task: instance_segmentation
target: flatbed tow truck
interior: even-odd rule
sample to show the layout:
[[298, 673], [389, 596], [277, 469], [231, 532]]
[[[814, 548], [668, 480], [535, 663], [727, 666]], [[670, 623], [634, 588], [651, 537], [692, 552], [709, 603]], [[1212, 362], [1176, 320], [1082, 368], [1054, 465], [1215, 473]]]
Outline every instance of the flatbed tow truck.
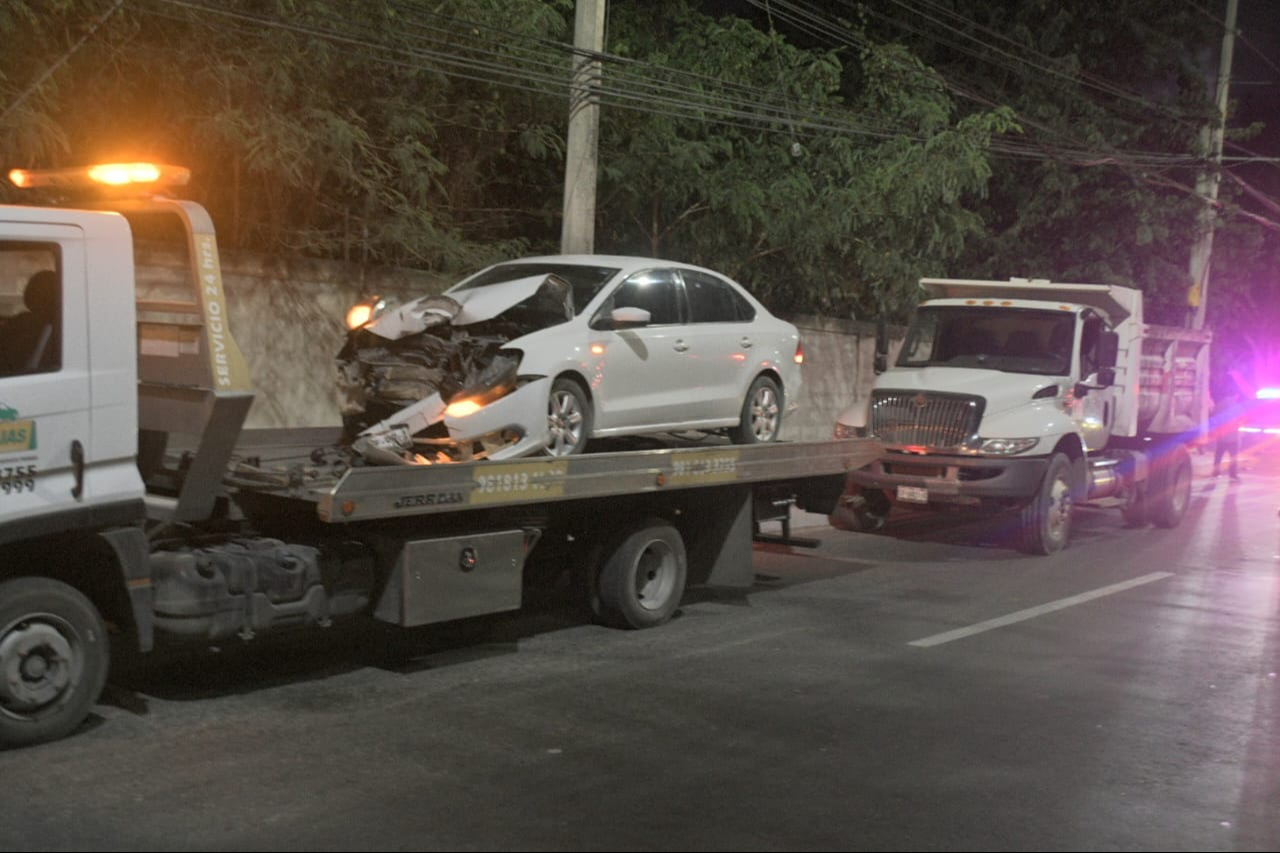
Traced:
[[[763, 520], [787, 520], [791, 505], [823, 514], [833, 510], [849, 471], [876, 459], [880, 446], [872, 439], [695, 447], [418, 466], [366, 466], [342, 448], [339, 429], [243, 430], [253, 394], [246, 364], [230, 332], [213, 224], [201, 205], [163, 195], [159, 189], [183, 182], [185, 170], [130, 163], [124, 167], [9, 173], [13, 183], [55, 196], [78, 195], [77, 207], [0, 205], [0, 530], [0, 746], [37, 743], [67, 736], [82, 724], [107, 681], [110, 644], [144, 653], [163, 647], [186, 648], [363, 618], [408, 628], [518, 610], [528, 578], [539, 573], [573, 574], [598, 621], [623, 628], [648, 628], [669, 621], [689, 584], [744, 587], [753, 581], [751, 547]], [[134, 242], [168, 234], [186, 243], [190, 292], [169, 300], [136, 298]], [[86, 200], [81, 187], [95, 181], [119, 188], [108, 198]]]

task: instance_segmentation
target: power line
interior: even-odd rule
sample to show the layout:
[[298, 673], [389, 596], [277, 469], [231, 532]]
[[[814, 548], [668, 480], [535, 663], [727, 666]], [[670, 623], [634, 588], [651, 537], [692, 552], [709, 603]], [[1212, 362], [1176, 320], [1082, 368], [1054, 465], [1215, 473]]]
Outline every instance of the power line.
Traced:
[[[1104, 153], [1067, 136], [1059, 130], [1035, 121], [1023, 113], [1017, 113], [1017, 119], [1024, 125], [1037, 127], [1048, 134], [1067, 138], [1067, 144], [1051, 146], [1062, 152], [1057, 159], [1080, 161], [1102, 158], [1128, 159], [1138, 166], [1149, 168], [1165, 165], [1196, 165], [1199, 160], [1188, 156], [1158, 152], [1111, 149]], [[789, 20], [793, 25], [802, 21], [809, 32], [820, 32], [831, 41], [865, 48], [875, 45], [870, 39], [845, 27], [836, 25], [823, 16], [806, 8], [800, 4], [786, 0], [774, 0], [793, 16]], [[949, 90], [962, 97], [988, 107], [996, 107], [997, 103], [969, 88], [959, 85], [955, 80], [939, 74]], [[992, 146], [999, 151], [1003, 146], [1011, 146], [1007, 150], [1025, 151], [1024, 145], [1005, 141]], [[933, 38], [930, 34], [885, 16], [886, 20], [905, 27], [925, 38]], [[968, 54], [982, 59], [986, 55], [946, 42]], [[760, 9], [762, 0], [747, 0]], [[1033, 141], [1032, 145], [1045, 145]]]
[[[371, 60], [412, 70], [422, 70], [421, 59], [431, 59], [444, 67], [433, 69], [449, 77], [487, 83], [568, 100], [568, 45], [453, 18], [444, 19], [460, 26], [444, 27], [413, 19], [407, 23], [420, 35], [397, 34], [407, 44], [394, 46], [367, 36], [359, 37], [334, 29], [210, 6], [194, 0], [151, 0], [158, 3], [336, 42], [358, 49]], [[849, 115], [830, 110], [816, 112], [771, 105], [778, 92], [738, 83], [606, 54], [591, 56], [613, 68], [596, 90], [603, 103], [626, 110], [674, 118], [687, 118], [740, 129], [789, 130], [807, 138], [825, 132], [873, 139], [909, 138], [921, 142], [929, 138], [882, 119], [853, 121]], [[1085, 166], [1116, 165], [1126, 169], [1147, 170], [1199, 164], [1199, 159], [1159, 152], [1099, 151], [1091, 146], [1030, 144], [1008, 139], [992, 139], [988, 146], [993, 156], [1035, 160], [1053, 160]], [[467, 34], [483, 30], [504, 35], [504, 50]], [[458, 35], [477, 54], [474, 58], [458, 52]], [[565, 57], [561, 62], [541, 58], [548, 46]], [[522, 52], [526, 41], [537, 47], [536, 57]], [[345, 17], [340, 24], [350, 31], [354, 21]], [[526, 64], [518, 69], [509, 63], [514, 57]], [[796, 7], [785, 0], [775, 0], [781, 6]], [[388, 52], [406, 57], [393, 59]]]
[[[1138, 173], [1132, 176], [1152, 184], [1150, 169], [1161, 166], [1199, 166], [1203, 163], [1199, 157], [1148, 152], [1135, 156], [1134, 152], [1119, 150], [1100, 152], [1073, 142], [1074, 148], [1042, 143], [1048, 158], [1076, 165], [1114, 165]], [[871, 44], [869, 39], [849, 31], [847, 27], [838, 27], [823, 17], [806, 9], [798, 3], [785, 0], [773, 0], [780, 6], [784, 6], [802, 18], [808, 32], [818, 31], [835, 41], [866, 47]], [[934, 40], [985, 61], [992, 61], [987, 54], [969, 49], [948, 40], [938, 38], [911, 24], [900, 21], [873, 9], [867, 9], [869, 13], [927, 39]], [[996, 106], [995, 102], [948, 80], [948, 88], [955, 93], [988, 107]], [[1070, 139], [1070, 135], [1033, 120], [1021, 112], [1016, 114], [1019, 121], [1059, 137]], [[999, 34], [928, 0], [918, 0], [923, 5], [940, 10], [953, 17], [976, 26], [989, 34]], [[1178, 182], [1163, 180], [1158, 183], [1199, 197], [1192, 188]], [[1175, 122], [1185, 127], [1188, 123], [1176, 112], [1164, 110]], [[902, 0], [887, 0], [901, 7], [910, 7]], [[762, 0], [748, 0], [759, 9]], [[1025, 63], [1038, 68], [1052, 70], [1047, 66]], [[1235, 145], [1238, 149], [1253, 154], [1246, 147]], [[992, 149], [999, 150], [1000, 142], [993, 142]], [[1106, 84], [1102, 88], [1109, 90], [1117, 87]], [[946, 26], [949, 31], [960, 32], [953, 27]], [[839, 0], [850, 7], [850, 0]], [[1008, 68], [1008, 63], [994, 62]]]
[[[1244, 44], [1262, 61], [1274, 70], [1280, 72], [1280, 65], [1271, 59], [1265, 52], [1250, 41], [1241, 30], [1237, 28], [1236, 39]], [[1208, 10], [1193, 0], [1183, 0], [1187, 5], [1198, 11], [1224, 29], [1226, 25], [1225, 20]]]
[[[827, 112], [798, 111], [794, 108], [770, 105], [777, 91], [726, 83], [718, 79], [605, 54], [595, 57], [615, 68], [615, 74], [605, 75], [598, 89], [600, 97], [620, 107], [676, 117], [685, 117], [709, 110], [731, 119], [756, 119], [758, 123], [790, 126], [805, 134], [827, 131], [879, 138], [892, 138], [904, 134], [901, 128], [880, 126]], [[480, 48], [481, 58], [462, 57], [450, 40], [437, 36], [420, 36], [413, 45], [396, 47], [318, 26], [207, 6], [190, 0], [152, 0], [161, 3], [316, 37], [374, 51], [373, 59], [412, 68], [419, 67], [416, 63], [389, 59], [383, 51], [415, 58], [428, 58], [446, 66], [449, 70], [436, 69], [450, 76], [502, 85], [536, 93], [567, 97], [568, 83], [566, 64], [525, 58], [525, 65], [519, 69], [498, 60], [504, 56], [489, 48]], [[434, 49], [431, 44], [452, 44], [452, 50]], [[559, 45], [566, 58], [571, 48]], [[730, 121], [736, 126], [744, 126], [742, 121]], [[716, 89], [702, 88], [712, 82]]]

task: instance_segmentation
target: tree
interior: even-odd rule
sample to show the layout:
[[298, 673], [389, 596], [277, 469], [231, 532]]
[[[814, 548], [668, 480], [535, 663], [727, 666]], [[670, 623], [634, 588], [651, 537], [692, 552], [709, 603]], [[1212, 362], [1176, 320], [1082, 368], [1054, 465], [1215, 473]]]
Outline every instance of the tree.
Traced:
[[[955, 121], [953, 105], [941, 81], [903, 48], [870, 46], [855, 56], [833, 51], [802, 50], [737, 18], [714, 19], [694, 11], [685, 0], [614, 5], [609, 50], [668, 72], [674, 94], [667, 103], [642, 110], [605, 109], [602, 125], [601, 241], [615, 250], [672, 257], [720, 269], [740, 279], [776, 310], [904, 317], [916, 301], [915, 283], [922, 275], [939, 272], [981, 224], [964, 203], [982, 195], [989, 173], [987, 149], [993, 135], [1015, 129], [1007, 111], [995, 110]], [[765, 121], [727, 111], [724, 101], [737, 93], [752, 93], [773, 103]]]
[[1147, 293], [1148, 320], [1180, 324], [1185, 310], [1188, 258], [1199, 202], [1191, 193], [1201, 163], [1196, 156], [1198, 132], [1215, 113], [1204, 78], [1218, 34], [1212, 15], [1193, 4], [1170, 4], [1156, 0], [1078, 0], [927, 0], [924, 14], [908, 19], [899, 2], [868, 24], [876, 37], [900, 39], [937, 70], [953, 90], [964, 93], [963, 110], [982, 112], [993, 102], [1010, 106], [1025, 131], [1025, 142], [998, 154], [987, 199], [974, 209], [984, 219], [980, 236], [968, 242], [957, 266], [966, 275], [1000, 278], [1026, 276], [1138, 286]]
[[[188, 194], [209, 206], [227, 246], [445, 269], [470, 268], [490, 259], [521, 252], [529, 242], [511, 222], [478, 215], [516, 199], [542, 199], [557, 168], [555, 139], [560, 120], [552, 98], [497, 93], [492, 85], [446, 74], [438, 45], [451, 37], [453, 56], [501, 54], [503, 38], [473, 36], [462, 15], [477, 16], [497, 31], [523, 36], [561, 37], [564, 30], [563, 8], [537, 0], [371, 1], [353, 5], [336, 0], [237, 0], [193, 8], [156, 1], [119, 6], [110, 0], [56, 0], [52, 10], [22, 1], [0, 16], [0, 32], [19, 49], [0, 58], [0, 95], [14, 116], [13, 131], [3, 142], [6, 162], [51, 167], [107, 159], [154, 157], [189, 165], [195, 175]], [[519, 213], [543, 221], [552, 205], [540, 203]], [[105, 15], [100, 26], [82, 43], [87, 26]], [[50, 71], [41, 83], [27, 69]], [[66, 57], [56, 68], [51, 56]]]

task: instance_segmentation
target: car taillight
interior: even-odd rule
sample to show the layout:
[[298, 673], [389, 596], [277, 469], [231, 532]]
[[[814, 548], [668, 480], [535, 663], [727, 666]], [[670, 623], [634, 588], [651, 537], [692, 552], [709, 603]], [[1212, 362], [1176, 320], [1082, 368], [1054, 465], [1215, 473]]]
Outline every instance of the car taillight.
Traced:
[[799, 365], [803, 364], [804, 360], [804, 354], [802, 342], [798, 340], [794, 356], [795, 363]]

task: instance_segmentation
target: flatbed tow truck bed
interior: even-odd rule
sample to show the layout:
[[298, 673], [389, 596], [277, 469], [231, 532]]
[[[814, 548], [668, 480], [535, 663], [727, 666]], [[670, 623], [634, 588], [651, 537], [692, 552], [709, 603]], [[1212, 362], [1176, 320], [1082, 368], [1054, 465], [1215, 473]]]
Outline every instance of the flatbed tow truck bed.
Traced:
[[305, 430], [249, 430], [244, 432], [236, 454], [242, 461], [233, 467], [229, 483], [239, 490], [266, 493], [315, 504], [317, 519], [329, 523], [351, 523], [379, 519], [409, 518], [483, 508], [642, 495], [658, 495], [707, 486], [765, 486], [796, 485], [806, 497], [832, 490], [838, 496], [847, 471], [873, 458], [878, 449], [865, 439], [811, 442], [782, 442], [760, 445], [706, 445], [585, 454], [563, 458], [539, 458], [416, 466], [339, 466], [312, 463], [313, 449], [332, 446], [338, 435], [333, 430], [309, 429]]

